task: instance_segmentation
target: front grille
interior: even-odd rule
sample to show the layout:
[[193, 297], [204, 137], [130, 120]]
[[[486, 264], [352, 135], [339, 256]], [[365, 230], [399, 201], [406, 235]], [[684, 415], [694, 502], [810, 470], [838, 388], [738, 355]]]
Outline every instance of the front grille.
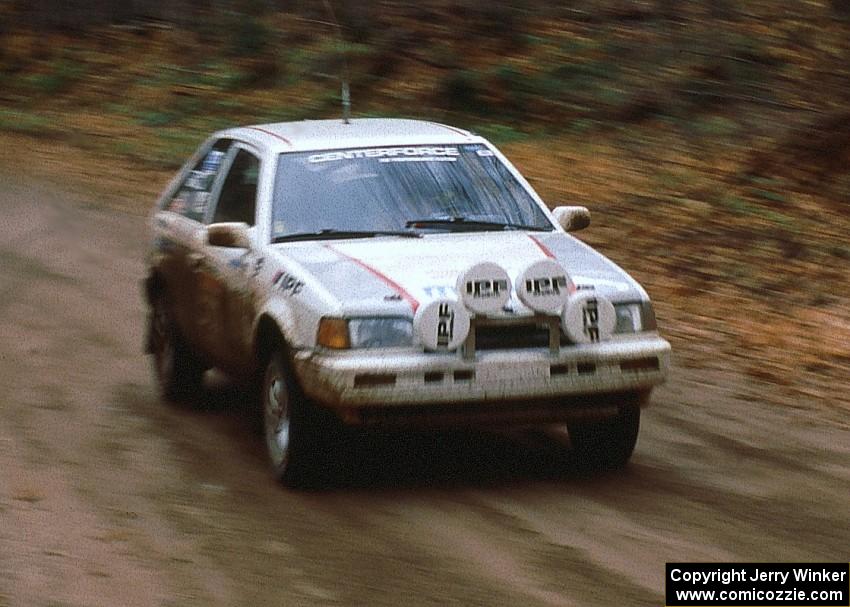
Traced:
[[515, 349], [548, 349], [551, 354], [556, 355], [563, 343], [559, 316], [537, 315], [533, 317], [479, 318], [472, 318], [470, 331], [462, 349], [463, 357], [468, 360], [474, 360], [476, 351], [510, 350]]

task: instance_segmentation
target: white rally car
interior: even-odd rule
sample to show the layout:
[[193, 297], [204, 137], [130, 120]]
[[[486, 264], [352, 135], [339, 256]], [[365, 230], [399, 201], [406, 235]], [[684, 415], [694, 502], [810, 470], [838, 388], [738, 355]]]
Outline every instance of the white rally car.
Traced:
[[469, 132], [430, 122], [388, 119], [361, 119], [349, 121], [308, 121], [236, 128], [216, 133], [203, 144], [166, 189], [154, 212], [145, 291], [150, 310], [147, 344], [163, 395], [170, 400], [197, 395], [204, 370], [214, 367], [259, 386], [265, 441], [275, 474], [286, 483], [299, 483], [311, 474], [315, 454], [333, 449], [331, 424], [391, 426], [566, 424], [578, 459], [605, 469], [621, 468], [630, 458], [637, 438], [641, 406], [668, 372], [670, 346], [658, 333], [648, 294], [615, 264], [567, 233], [589, 225], [589, 212], [583, 207], [556, 207], [552, 213], [520, 174], [490, 142]]

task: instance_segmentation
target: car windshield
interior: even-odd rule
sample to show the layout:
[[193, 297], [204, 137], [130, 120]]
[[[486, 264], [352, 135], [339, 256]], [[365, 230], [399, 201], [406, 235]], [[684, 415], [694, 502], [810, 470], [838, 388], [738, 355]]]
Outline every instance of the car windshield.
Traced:
[[280, 154], [276, 176], [272, 225], [272, 239], [283, 240], [292, 237], [336, 231], [361, 232], [397, 232], [414, 229], [446, 231], [462, 231], [508, 229], [553, 230], [551, 223], [532, 197], [491, 150], [483, 144], [365, 148]]

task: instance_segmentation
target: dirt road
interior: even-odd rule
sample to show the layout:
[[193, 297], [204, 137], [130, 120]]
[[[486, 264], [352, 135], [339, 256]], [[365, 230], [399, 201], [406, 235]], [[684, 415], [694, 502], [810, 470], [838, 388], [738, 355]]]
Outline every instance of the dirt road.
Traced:
[[86, 197], [70, 197], [15, 173], [0, 177], [0, 606], [131, 605], [648, 605], [662, 605], [665, 561], [847, 561], [850, 556], [850, 430], [819, 402], [791, 408], [739, 396], [754, 392], [736, 372], [674, 368], [672, 381], [655, 394], [632, 465], [624, 473], [585, 479], [571, 467], [568, 442], [557, 432], [517, 435], [470, 433], [411, 436], [367, 435], [344, 446], [338, 489], [297, 493], [277, 487], [266, 470], [262, 449], [242, 411], [240, 392], [221, 381], [210, 384], [205, 411], [178, 410], [158, 401], [141, 348], [143, 313], [138, 283], [142, 275], [144, 218], [93, 209]]

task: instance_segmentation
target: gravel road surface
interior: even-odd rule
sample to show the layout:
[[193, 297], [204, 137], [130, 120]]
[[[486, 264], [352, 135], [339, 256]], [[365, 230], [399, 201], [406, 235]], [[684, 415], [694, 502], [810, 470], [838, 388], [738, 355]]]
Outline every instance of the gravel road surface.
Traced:
[[655, 393], [632, 464], [622, 473], [590, 478], [577, 472], [565, 433], [557, 429], [517, 433], [360, 434], [341, 445], [335, 488], [297, 493], [277, 486], [267, 471], [262, 446], [244, 410], [244, 392], [212, 376], [201, 409], [176, 408], [159, 401], [141, 345], [144, 313], [139, 290], [146, 225], [142, 217], [97, 208], [96, 197], [69, 193], [14, 172], [0, 177], [0, 606], [227, 605], [662, 605], [666, 561], [848, 561], [850, 557], [850, 429], [821, 402], [789, 407], [745, 396], [755, 391], [733, 367], [719, 372], [673, 367], [671, 382]]

